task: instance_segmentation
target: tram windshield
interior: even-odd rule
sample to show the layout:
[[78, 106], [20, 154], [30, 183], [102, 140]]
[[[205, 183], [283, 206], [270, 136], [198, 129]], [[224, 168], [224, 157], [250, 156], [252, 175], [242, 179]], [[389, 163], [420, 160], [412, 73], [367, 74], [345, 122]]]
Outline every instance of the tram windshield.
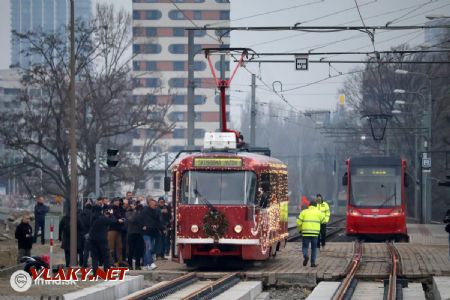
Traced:
[[383, 208], [401, 205], [401, 183], [400, 168], [394, 167], [384, 167], [380, 168], [368, 167], [356, 167], [351, 173], [351, 191], [350, 204], [354, 206], [360, 207]]
[[212, 204], [229, 205], [242, 205], [253, 204], [255, 200], [257, 183], [256, 174], [250, 171], [220, 172], [202, 171], [188, 171], [183, 175], [182, 184], [182, 195], [181, 199], [183, 204], [199, 204], [204, 205], [208, 203]]

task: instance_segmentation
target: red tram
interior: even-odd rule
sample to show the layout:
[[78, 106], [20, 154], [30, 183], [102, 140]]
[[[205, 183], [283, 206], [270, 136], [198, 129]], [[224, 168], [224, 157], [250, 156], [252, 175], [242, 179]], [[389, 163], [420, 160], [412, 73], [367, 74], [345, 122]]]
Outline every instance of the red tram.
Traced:
[[378, 240], [393, 239], [400, 241], [408, 241], [406, 222], [406, 197], [405, 188], [408, 184], [408, 178], [406, 174], [406, 161], [398, 157], [354, 157], [346, 160], [347, 170], [343, 178], [343, 185], [347, 186], [347, 220], [346, 231], [347, 235]]
[[279, 160], [260, 154], [236, 150], [238, 151], [201, 152], [188, 155], [177, 162], [172, 170], [172, 190], [174, 202], [174, 218], [173, 255], [181, 262], [191, 265], [197, 265], [211, 258], [217, 259], [223, 257], [241, 260], [266, 260], [286, 245], [288, 234], [288, 196], [287, 167]]

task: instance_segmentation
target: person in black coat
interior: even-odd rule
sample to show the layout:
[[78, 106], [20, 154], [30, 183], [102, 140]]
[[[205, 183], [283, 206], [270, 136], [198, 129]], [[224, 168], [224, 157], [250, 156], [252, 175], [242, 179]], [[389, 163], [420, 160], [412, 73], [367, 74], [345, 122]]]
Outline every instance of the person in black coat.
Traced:
[[161, 220], [163, 228], [160, 232], [156, 249], [156, 255], [157, 259], [166, 260], [165, 255], [169, 255], [170, 245], [170, 237], [169, 233], [171, 224], [171, 206], [166, 205], [164, 197], [159, 197], [158, 202], [158, 207], [161, 213]]
[[109, 260], [108, 240], [107, 238], [109, 227], [118, 221], [115, 218], [111, 213], [110, 210], [104, 210], [99, 206], [94, 206], [93, 211], [91, 227], [89, 231], [89, 242], [91, 247], [92, 265], [95, 275], [97, 271], [99, 264], [103, 264], [104, 270], [108, 269], [110, 265]]
[[82, 265], [83, 267], [87, 267], [88, 260], [90, 251], [89, 236], [89, 231], [91, 227], [92, 218], [93, 212], [93, 207], [92, 202], [89, 198], [85, 204], [82, 212], [80, 216], [80, 218], [83, 230], [82, 235], [82, 253], [83, 251], [82, 260]]
[[[66, 267], [70, 267], [70, 225], [71, 227], [70, 220], [70, 215], [66, 214], [61, 220], [59, 226], [59, 235], [58, 240], [62, 242], [60, 247], [64, 249], [65, 256]], [[83, 265], [83, 257], [82, 253], [83, 247], [82, 248], [83, 230], [80, 218], [80, 214], [77, 214], [77, 254], [80, 265]]]
[[161, 212], [157, 207], [157, 203], [154, 199], [150, 197], [147, 201], [147, 206], [142, 209], [140, 213], [141, 219], [143, 222], [143, 237], [145, 245], [144, 260], [144, 269], [153, 270], [157, 267], [153, 260], [153, 255], [156, 249], [154, 247], [160, 231], [164, 228], [162, 223]]
[[41, 232], [41, 244], [44, 244], [45, 242], [44, 232], [45, 228], [45, 217], [49, 210], [49, 207], [44, 204], [44, 198], [43, 196], [39, 196], [38, 198], [37, 196], [37, 202], [34, 209], [35, 219], [35, 224], [34, 241], [37, 242], [37, 236], [40, 229]]
[[129, 208], [126, 214], [127, 218], [128, 244], [128, 260], [129, 268], [132, 269], [133, 267], [132, 261], [135, 260], [135, 269], [140, 271], [141, 267], [141, 260], [143, 256], [144, 250], [143, 229], [143, 221], [141, 218], [140, 211], [137, 210], [135, 204], [131, 203]]
[[30, 217], [27, 213], [26, 215], [24, 215], [21, 222], [17, 227], [15, 233], [15, 237], [18, 241], [18, 252], [17, 263], [20, 263], [20, 259], [24, 256], [29, 256], [31, 255], [31, 251], [33, 240], [32, 228], [30, 224]]
[[109, 211], [116, 221], [116, 222], [112, 223], [109, 228], [108, 235], [108, 245], [111, 257], [111, 258], [118, 266], [123, 264], [122, 255], [122, 233], [124, 230], [125, 217], [126, 218], [125, 214], [126, 212], [120, 203], [120, 198], [113, 198], [113, 204]]

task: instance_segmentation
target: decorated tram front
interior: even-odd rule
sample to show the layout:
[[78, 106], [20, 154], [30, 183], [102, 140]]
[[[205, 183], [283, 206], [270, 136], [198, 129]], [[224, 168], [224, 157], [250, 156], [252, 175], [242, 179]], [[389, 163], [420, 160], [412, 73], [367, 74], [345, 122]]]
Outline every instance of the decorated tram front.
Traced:
[[188, 264], [197, 264], [205, 261], [207, 257], [220, 258], [235, 258], [243, 260], [265, 260], [272, 256], [285, 245], [287, 237], [288, 203], [287, 167], [278, 160], [261, 154], [235, 151], [237, 152], [207, 152], [191, 154], [178, 161], [172, 170], [172, 177], [175, 221], [174, 226], [174, 251], [173, 256]]

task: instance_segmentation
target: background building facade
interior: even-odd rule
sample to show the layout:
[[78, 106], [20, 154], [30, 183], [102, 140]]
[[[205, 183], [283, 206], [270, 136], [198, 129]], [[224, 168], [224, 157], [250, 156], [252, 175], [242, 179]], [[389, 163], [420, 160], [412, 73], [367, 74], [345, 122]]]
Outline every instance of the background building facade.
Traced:
[[[169, 122], [174, 122], [176, 126], [173, 132], [160, 141], [159, 146], [155, 151], [178, 151], [186, 148], [187, 144], [187, 32], [183, 28], [188, 27], [211, 25], [229, 26], [230, 10], [230, 4], [228, 0], [185, 0], [181, 1], [157, 0], [133, 0], [133, 69], [134, 85], [133, 96], [137, 100], [149, 101], [153, 104], [171, 103], [171, 109], [166, 117]], [[220, 32], [198, 30], [195, 34], [194, 44], [197, 54], [194, 59], [195, 77], [195, 145], [201, 145], [205, 131], [216, 131], [219, 127], [219, 96], [216, 92], [213, 78], [206, 59], [201, 49], [207, 47], [229, 47], [229, 35], [221, 36]], [[140, 147], [147, 134], [143, 128], [140, 133], [140, 137], [134, 140], [135, 147]], [[220, 56], [214, 56], [213, 62], [217, 75], [220, 75]], [[228, 71], [229, 65], [227, 61], [224, 67]]]
[[[70, 18], [70, 0], [10, 0], [11, 14], [11, 30], [20, 33], [25, 33], [31, 31], [38, 31], [42, 30], [48, 32], [56, 32], [63, 29], [68, 25]], [[30, 46], [25, 42], [19, 41], [12, 35], [11, 44], [11, 67], [26, 67], [35, 62], [39, 62], [39, 56], [27, 56], [21, 52]], [[75, 18], [81, 18], [87, 21], [91, 19], [91, 0], [77, 0], [75, 3]]]

